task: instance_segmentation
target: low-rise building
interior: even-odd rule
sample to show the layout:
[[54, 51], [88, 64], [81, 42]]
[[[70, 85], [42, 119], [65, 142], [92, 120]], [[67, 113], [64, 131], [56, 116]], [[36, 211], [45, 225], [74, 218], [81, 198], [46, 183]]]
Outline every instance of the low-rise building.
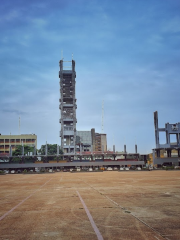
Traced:
[[36, 147], [37, 149], [37, 135], [33, 134], [29, 134], [13, 135], [1, 135], [0, 133], [0, 155], [9, 155], [10, 151], [10, 146], [12, 147], [12, 151], [16, 149], [14, 148], [18, 145], [27, 145], [32, 147]]
[[95, 151], [103, 151], [101, 152], [107, 151], [107, 141], [106, 134], [95, 133]]

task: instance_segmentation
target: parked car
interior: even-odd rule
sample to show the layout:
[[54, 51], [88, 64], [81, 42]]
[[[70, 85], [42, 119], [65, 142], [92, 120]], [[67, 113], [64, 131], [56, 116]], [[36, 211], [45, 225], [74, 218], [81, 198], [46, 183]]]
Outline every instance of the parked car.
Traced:
[[91, 168], [89, 168], [89, 171], [93, 171], [93, 169]]
[[130, 169], [127, 167], [124, 169], [127, 171]]
[[175, 166], [174, 169], [180, 169], [180, 166]]
[[139, 167], [137, 167], [136, 170], [141, 170], [141, 168]]
[[14, 174], [15, 172], [15, 170], [11, 170], [11, 173]]
[[108, 167], [107, 169], [108, 171], [112, 171], [113, 170], [112, 167]]
[[123, 171], [125, 169], [122, 167], [120, 167], [120, 171]]
[[136, 167], [135, 166], [131, 166], [130, 169], [131, 170], [136, 170]]
[[118, 170], [118, 168], [116, 167], [114, 167], [114, 170]]

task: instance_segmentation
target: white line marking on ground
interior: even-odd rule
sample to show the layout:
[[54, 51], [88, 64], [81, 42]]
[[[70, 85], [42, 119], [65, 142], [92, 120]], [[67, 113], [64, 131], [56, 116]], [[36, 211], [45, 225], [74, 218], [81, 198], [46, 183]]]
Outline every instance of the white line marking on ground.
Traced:
[[[139, 218], [132, 213], [130, 211], [130, 215], [134, 217], [135, 218], [148, 227], [162, 237], [166, 239], [168, 238], [166, 238], [159, 232], [149, 225]], [[105, 197], [118, 206], [122, 209], [124, 210], [128, 210], [127, 209], [121, 206], [117, 203], [108, 197], [109, 196], [104, 195]], [[170, 240], [169, 238], [168, 240]]]
[[23, 203], [28, 199], [41, 188], [48, 183], [51, 179], [46, 182], [39, 188], [30, 195], [23, 200], [18, 204], [10, 210], [4, 214], [4, 215], [0, 217], [0, 221], [4, 219], [7, 215], [13, 211], [19, 206]]
[[78, 195], [85, 210], [88, 217], [95, 232], [97, 236], [98, 240], [103, 240], [103, 238], [93, 219], [85, 203], [80, 195], [78, 191], [76, 191]]
[[154, 237], [159, 240], [159, 238], [155, 236]]

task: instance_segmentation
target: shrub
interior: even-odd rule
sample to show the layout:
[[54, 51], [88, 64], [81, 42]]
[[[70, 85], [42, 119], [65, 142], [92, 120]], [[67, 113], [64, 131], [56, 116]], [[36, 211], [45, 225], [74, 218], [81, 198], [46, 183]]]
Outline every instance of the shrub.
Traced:
[[165, 170], [173, 170], [174, 168], [174, 166], [166, 166]]

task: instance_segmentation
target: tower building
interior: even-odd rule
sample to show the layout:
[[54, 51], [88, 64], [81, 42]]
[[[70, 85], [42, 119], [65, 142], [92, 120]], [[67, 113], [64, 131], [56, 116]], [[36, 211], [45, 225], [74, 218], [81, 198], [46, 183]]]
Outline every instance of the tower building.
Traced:
[[[75, 86], [76, 82], [75, 80], [76, 76], [75, 67], [75, 62], [74, 60], [70, 61], [66, 61], [60, 60], [59, 63], [60, 69], [59, 73], [60, 83], [60, 100], [59, 98], [60, 106], [59, 104], [60, 112], [60, 119], [61, 129], [60, 133], [61, 141], [61, 148], [62, 148], [65, 155], [68, 155], [75, 154], [76, 146], [76, 125], [77, 121], [76, 116], [76, 110], [77, 108], [75, 94]], [[70, 65], [72, 66], [68, 67], [63, 66], [64, 62], [66, 64], [72, 64]], [[65, 69], [68, 68], [68, 70]]]

